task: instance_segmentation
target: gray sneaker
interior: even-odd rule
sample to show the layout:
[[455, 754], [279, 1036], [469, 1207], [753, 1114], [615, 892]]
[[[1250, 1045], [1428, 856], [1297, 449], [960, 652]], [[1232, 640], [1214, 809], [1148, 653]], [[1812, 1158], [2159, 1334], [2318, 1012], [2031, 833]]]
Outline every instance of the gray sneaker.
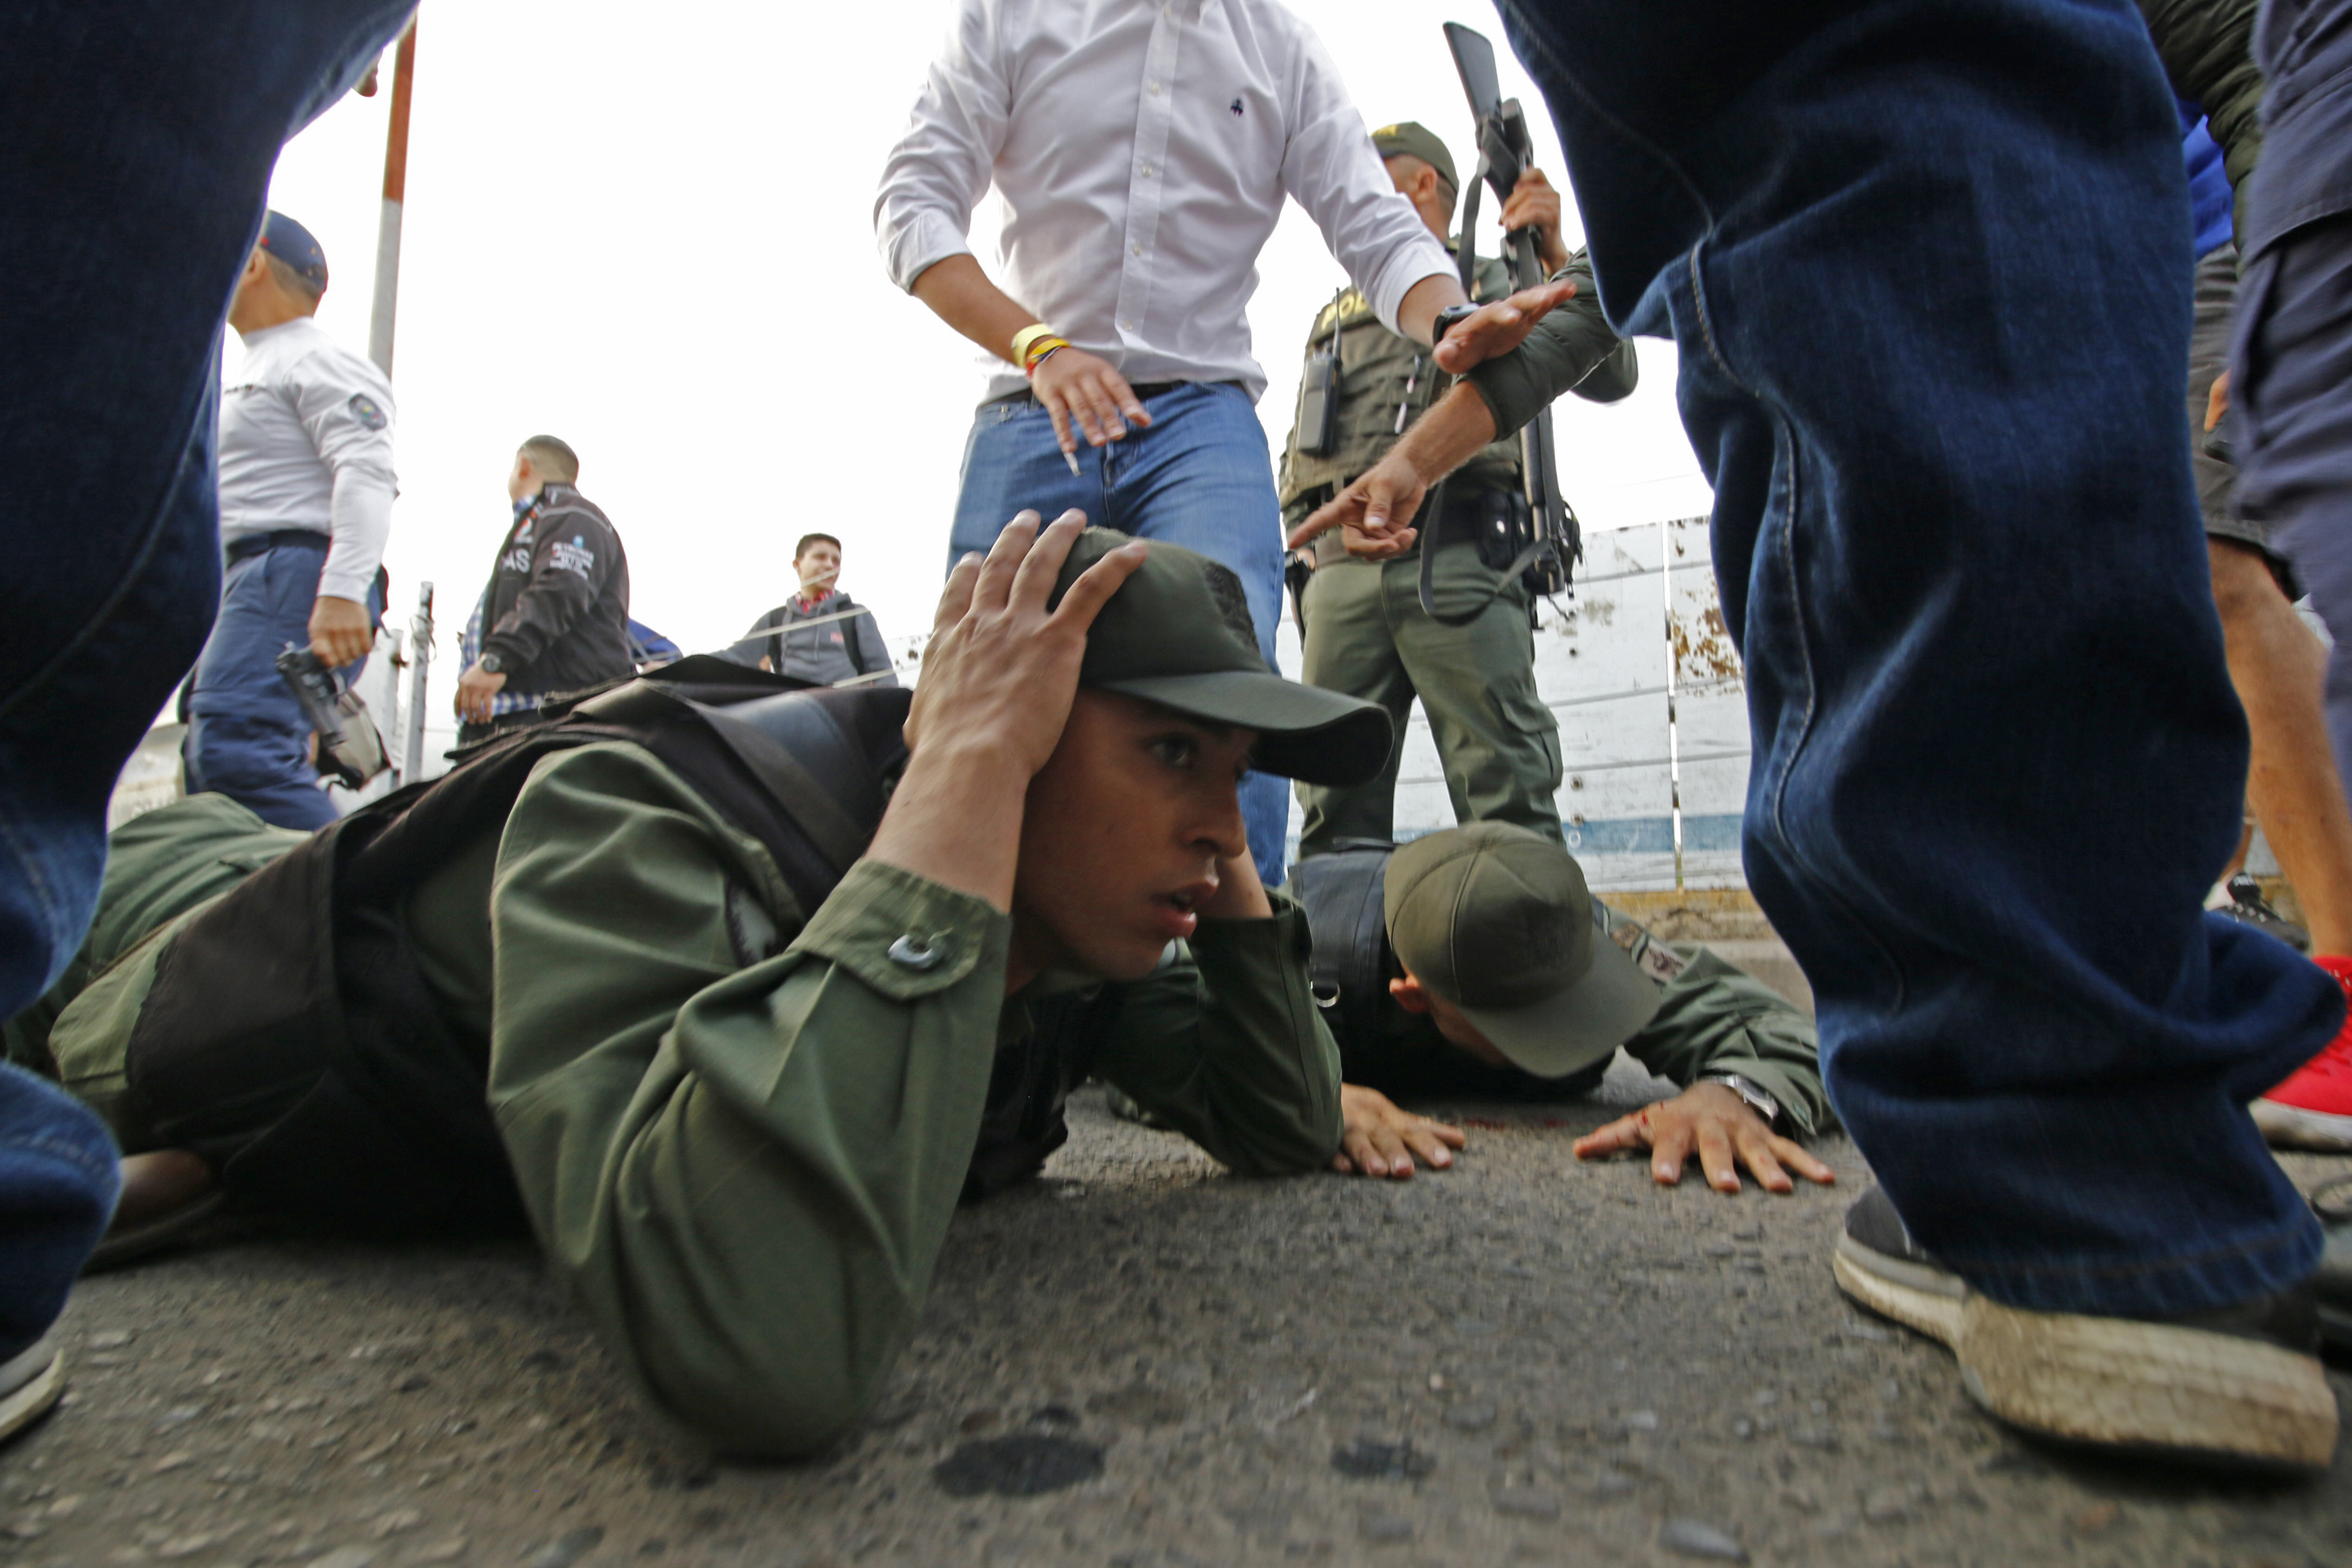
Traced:
[[24, 1352], [0, 1364], [0, 1442], [5, 1442], [37, 1420], [56, 1404], [64, 1390], [63, 1359], [52, 1334], [47, 1334]]
[[1861, 1305], [1937, 1339], [1955, 1352], [1967, 1392], [1996, 1417], [2024, 1429], [2072, 1442], [2270, 1469], [2322, 1469], [2333, 1456], [2338, 1422], [2336, 1400], [2315, 1351], [2318, 1343], [2315, 1291], [2311, 1283], [2223, 1309], [2160, 1321], [2035, 1312], [2005, 1306], [1976, 1292], [1914, 1242], [1883, 1188], [1874, 1187], [1853, 1204], [1832, 1262], [1840, 1290]]

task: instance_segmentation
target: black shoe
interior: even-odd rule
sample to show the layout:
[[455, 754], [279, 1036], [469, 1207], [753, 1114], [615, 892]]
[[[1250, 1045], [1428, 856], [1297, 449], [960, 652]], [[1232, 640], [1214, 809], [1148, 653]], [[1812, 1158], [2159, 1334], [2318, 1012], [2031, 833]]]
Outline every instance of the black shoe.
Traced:
[[2285, 919], [2265, 897], [2257, 880], [2242, 871], [2230, 878], [2224, 887], [2232, 902], [2214, 911], [2264, 931], [2308, 955], [2312, 941], [2306, 929]]
[[1874, 1187], [1852, 1205], [1832, 1263], [1839, 1288], [1861, 1305], [1937, 1339], [1955, 1352], [1968, 1393], [1998, 1418], [2031, 1431], [2074, 1442], [2273, 1468], [2321, 1469], [2333, 1457], [2338, 1421], [2336, 1401], [2316, 1355], [2315, 1291], [2311, 1283], [2223, 1309], [2158, 1321], [2028, 1311], [2001, 1305], [1977, 1292], [1914, 1243], [1883, 1188]]

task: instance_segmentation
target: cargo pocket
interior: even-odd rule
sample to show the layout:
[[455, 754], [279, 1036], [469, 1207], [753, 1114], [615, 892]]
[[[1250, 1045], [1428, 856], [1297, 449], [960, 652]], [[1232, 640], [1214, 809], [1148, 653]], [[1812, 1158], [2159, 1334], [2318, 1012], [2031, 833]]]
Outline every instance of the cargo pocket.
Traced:
[[1522, 758], [1514, 758], [1514, 770], [1538, 766], [1542, 768], [1541, 789], [1549, 794], [1556, 794], [1564, 780], [1563, 762], [1556, 716], [1542, 703], [1531, 681], [1526, 685], [1495, 691], [1493, 702], [1506, 727], [1523, 738]]

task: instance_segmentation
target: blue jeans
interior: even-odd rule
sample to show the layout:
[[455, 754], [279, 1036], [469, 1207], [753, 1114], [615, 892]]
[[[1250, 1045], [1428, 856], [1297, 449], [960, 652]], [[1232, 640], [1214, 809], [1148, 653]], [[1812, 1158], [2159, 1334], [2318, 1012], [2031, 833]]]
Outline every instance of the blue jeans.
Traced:
[[1713, 549], [1726, 616], [1746, 658], [1754, 756], [1743, 833], [1749, 883], [1814, 986], [1832, 1100], [1917, 1239], [1991, 1298], [2030, 1308], [2154, 1316], [2231, 1303], [2307, 1277], [2320, 1250], [2317, 1223], [2263, 1145], [2243, 1107], [2325, 1045], [2344, 1014], [2335, 984], [2284, 946], [2199, 908], [2237, 837], [2248, 732], [2227, 676], [2190, 476], [2180, 383], [2190, 321], [2189, 219], [2174, 102], [2130, 0], [1853, 0], [1759, 6], [1749, 0], [1498, 0], [1507, 32], [1559, 122], [1606, 311], [1621, 329], [1677, 340], [1683, 422], [1715, 491]]
[[[1185, 383], [1144, 402], [1154, 422], [1098, 450], [1078, 443], [1079, 476], [1069, 474], [1046, 412], [1027, 397], [983, 404], [967, 443], [948, 561], [991, 548], [1004, 525], [1023, 508], [1035, 509], [1049, 523], [1065, 509], [1078, 508], [1093, 524], [1189, 548], [1232, 569], [1241, 580], [1267, 665], [1276, 668], [1275, 632], [1281, 608], [1282, 524], [1264, 431], [1245, 393], [1223, 383]], [[1282, 881], [1290, 797], [1285, 781], [1253, 771], [1242, 783], [1242, 808], [1252, 854], [1266, 886]]]
[[[37, 0], [0, 9], [0, 1018], [16, 1013], [49, 986], [81, 942], [104, 871], [106, 805], [118, 771], [203, 643], [220, 591], [213, 450], [217, 347], [230, 289], [257, 235], [268, 178], [283, 141], [350, 87], [404, 20], [410, 0]], [[0, 1348], [37, 1336], [54, 1315], [113, 1201], [115, 1175], [95, 1120], [47, 1086], [10, 1071], [0, 1075], [0, 1142], [32, 1155], [0, 1158]]]
[[115, 1145], [99, 1116], [53, 1085], [14, 1066], [0, 1062], [0, 1364], [37, 1341], [61, 1311], [72, 1282], [109, 1222], [120, 1186]]
[[[337, 819], [335, 805], [318, 785], [319, 774], [306, 749], [313, 726], [274, 664], [286, 644], [304, 645], [330, 542], [323, 534], [296, 532], [233, 554], [225, 570], [218, 618], [197, 662], [189, 699], [190, 729], [184, 747], [187, 791], [225, 793], [273, 825], [309, 831]], [[380, 579], [368, 589], [367, 608], [373, 623], [383, 611]], [[366, 664], [364, 656], [343, 668], [344, 678], [355, 681]]]

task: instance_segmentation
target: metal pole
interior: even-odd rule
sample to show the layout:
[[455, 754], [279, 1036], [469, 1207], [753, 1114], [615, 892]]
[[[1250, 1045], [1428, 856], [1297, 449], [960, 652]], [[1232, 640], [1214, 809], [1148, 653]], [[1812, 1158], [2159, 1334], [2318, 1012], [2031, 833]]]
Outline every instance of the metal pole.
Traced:
[[402, 228], [417, 22], [414, 18], [397, 44], [389, 122], [369, 352], [371, 359], [388, 378], [392, 371]]
[[1661, 577], [1665, 643], [1665, 685], [1671, 813], [1675, 862], [1675, 890], [1682, 891], [1685, 883], [1683, 821], [1679, 791], [1679, 753], [1676, 707], [1677, 656], [1672, 601], [1671, 543], [1669, 520], [1662, 517], [1659, 522], [1661, 550]]
[[409, 630], [410, 660], [401, 779], [403, 783], [414, 781], [421, 776], [423, 768], [427, 672], [432, 657], [434, 632], [433, 608], [434, 584], [425, 580], [420, 586], [417, 608]]

